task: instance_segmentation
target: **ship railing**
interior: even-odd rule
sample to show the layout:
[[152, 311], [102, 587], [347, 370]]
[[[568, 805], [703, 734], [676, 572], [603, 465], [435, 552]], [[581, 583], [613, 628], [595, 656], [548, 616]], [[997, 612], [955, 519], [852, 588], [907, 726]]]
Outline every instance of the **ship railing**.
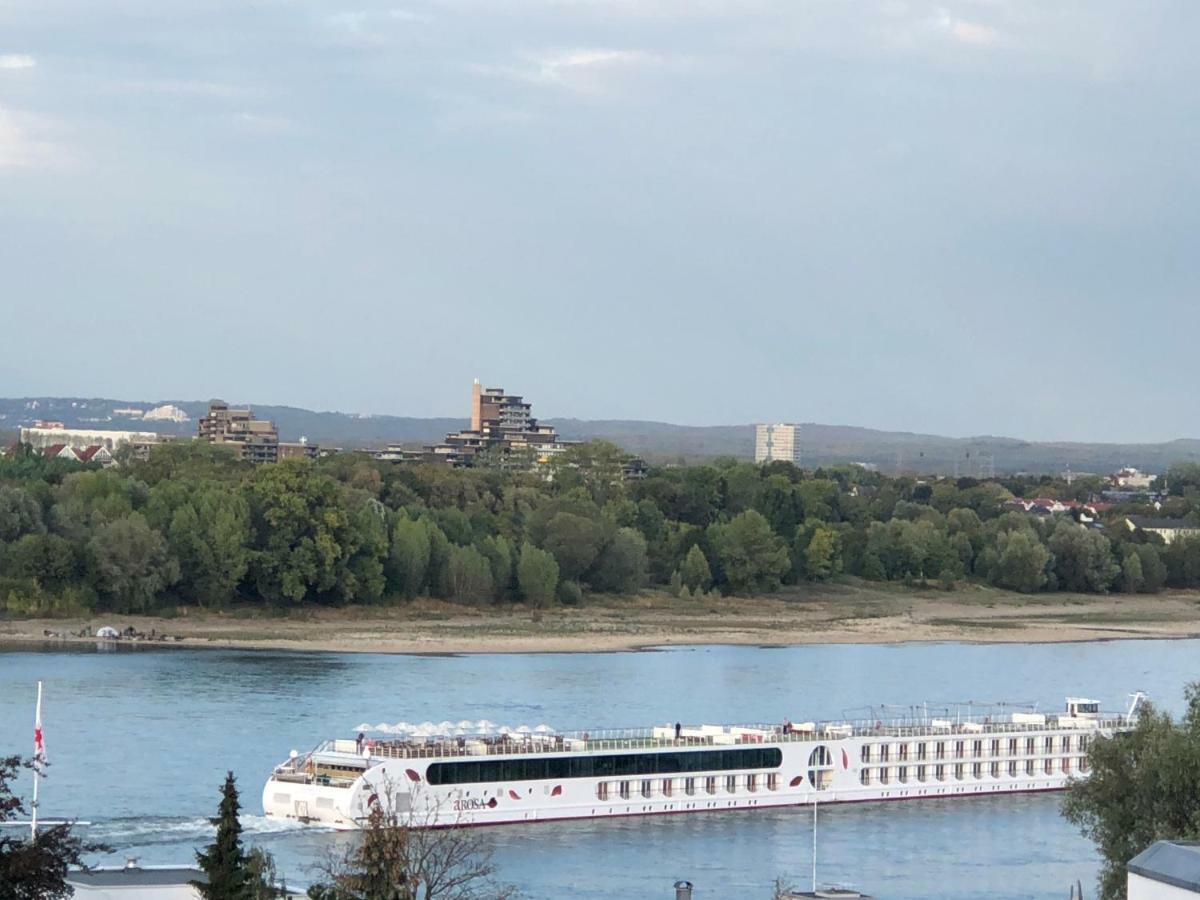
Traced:
[[[698, 728], [685, 728], [678, 739], [667, 729], [610, 729], [554, 735], [513, 733], [505, 736], [441, 737], [372, 741], [369, 745], [371, 757], [381, 759], [422, 759], [510, 755], [713, 746], [743, 746], [767, 743], [816, 743], [855, 737], [960, 741], [985, 740], [996, 734], [1025, 734], [1051, 731], [1085, 735], [1127, 728], [1133, 723], [1126, 716], [1116, 715], [1090, 720], [1087, 727], [1062, 726], [1052, 716], [1044, 723], [1013, 722], [1008, 720], [974, 719], [935, 725], [929, 722], [886, 722], [859, 720], [785, 730], [782, 725], [761, 723], [735, 726], [698, 733]], [[953, 756], [954, 748], [946, 748], [944, 758], [968, 758], [969, 746], [961, 757]], [[933, 754], [925, 759], [896, 760], [902, 762], [928, 762]], [[332, 740], [313, 752], [333, 748]]]

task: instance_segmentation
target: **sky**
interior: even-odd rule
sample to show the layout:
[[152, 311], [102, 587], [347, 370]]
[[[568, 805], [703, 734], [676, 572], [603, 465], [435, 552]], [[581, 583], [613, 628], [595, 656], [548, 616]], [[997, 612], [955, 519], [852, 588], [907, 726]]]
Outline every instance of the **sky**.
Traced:
[[769, 421], [822, 422], [955, 435], [1000, 434], [1035, 439], [1148, 441], [1200, 435], [1193, 359], [1200, 328], [1200, 53], [1200, 5], [1193, 0], [605, 0], [170, 0], [0, 0], [0, 396], [73, 395], [143, 400], [210, 398], [411, 416], [467, 415], [471, 379], [526, 395], [539, 415], [723, 424]]

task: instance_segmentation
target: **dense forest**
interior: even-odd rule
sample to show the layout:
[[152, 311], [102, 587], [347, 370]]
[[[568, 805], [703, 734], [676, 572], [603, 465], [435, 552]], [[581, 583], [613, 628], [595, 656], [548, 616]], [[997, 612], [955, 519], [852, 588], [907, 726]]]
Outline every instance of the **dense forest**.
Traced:
[[93, 610], [140, 612], [181, 606], [401, 603], [425, 595], [469, 603], [577, 604], [592, 593], [629, 594], [651, 587], [684, 597], [770, 593], [785, 585], [850, 576], [951, 587], [967, 579], [1017, 591], [1154, 592], [1169, 587], [1200, 587], [1200, 540], [1179, 540], [1170, 545], [1124, 527], [1124, 515], [1137, 513], [1200, 519], [1200, 465], [1182, 463], [1168, 473], [1171, 492], [1160, 509], [1132, 503], [1105, 511], [1106, 528], [1085, 527], [1069, 515], [1049, 517], [1004, 510], [1014, 495], [1085, 499], [1102, 485], [1095, 479], [926, 480], [888, 477], [853, 466], [806, 470], [782, 462], [761, 466], [736, 461], [652, 470], [644, 480], [624, 481], [621, 451], [603, 441], [580, 445], [561, 456], [550, 474], [386, 463], [353, 453], [253, 467], [206, 443], [182, 442], [158, 446], [146, 462], [126, 458], [110, 469], [91, 468], [21, 450], [0, 461], [0, 608], [12, 614], [65, 614]]

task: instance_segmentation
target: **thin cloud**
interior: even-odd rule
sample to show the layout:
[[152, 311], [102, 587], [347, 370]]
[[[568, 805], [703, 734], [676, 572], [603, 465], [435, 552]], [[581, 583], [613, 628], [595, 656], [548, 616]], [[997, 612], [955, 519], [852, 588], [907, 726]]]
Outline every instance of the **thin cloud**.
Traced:
[[986, 46], [994, 44], [998, 40], [999, 34], [995, 29], [979, 23], [973, 22], [953, 16], [948, 11], [942, 10], [938, 16], [938, 26], [953, 39], [961, 43], [979, 46]]
[[496, 66], [481, 65], [473, 66], [472, 70], [479, 74], [511, 79], [539, 85], [552, 86], [583, 93], [602, 93], [607, 85], [607, 79], [618, 74], [639, 70], [664, 67], [669, 61], [665, 57], [644, 51], [607, 48], [578, 48], [535, 54], [525, 54], [518, 65]]
[[0, 70], [18, 70], [34, 68], [37, 64], [35, 58], [26, 54], [4, 54], [0, 56]]
[[68, 156], [61, 146], [51, 139], [53, 132], [60, 130], [50, 121], [22, 114], [0, 107], [0, 176], [9, 171], [56, 167], [68, 162]]

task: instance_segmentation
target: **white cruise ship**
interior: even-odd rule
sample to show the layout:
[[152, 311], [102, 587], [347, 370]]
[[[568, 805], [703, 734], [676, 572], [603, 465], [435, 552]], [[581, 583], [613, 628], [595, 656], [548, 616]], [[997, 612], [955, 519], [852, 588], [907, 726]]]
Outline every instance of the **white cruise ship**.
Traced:
[[797, 805], [957, 797], [1057, 790], [1088, 773], [1087, 750], [1092, 739], [1133, 728], [1142, 694], [1137, 693], [1125, 713], [1102, 713], [1096, 701], [1068, 697], [1063, 714], [1046, 715], [1032, 710], [986, 714], [919, 708], [904, 716], [840, 722], [734, 726], [661, 726], [646, 730], [555, 733], [513, 732], [327, 741], [305, 755], [295, 752], [274, 770], [263, 790], [265, 815], [342, 829], [358, 828], [377, 802], [415, 826], [463, 826], [618, 816], [738, 810]]

